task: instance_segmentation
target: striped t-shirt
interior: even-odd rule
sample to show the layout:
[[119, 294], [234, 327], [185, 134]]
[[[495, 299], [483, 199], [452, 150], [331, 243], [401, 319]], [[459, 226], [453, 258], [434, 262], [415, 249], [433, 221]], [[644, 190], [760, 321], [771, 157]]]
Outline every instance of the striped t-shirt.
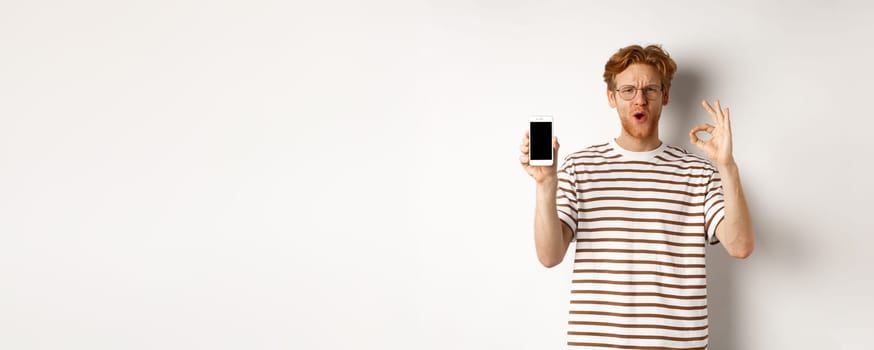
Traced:
[[569, 155], [558, 174], [557, 208], [559, 218], [574, 232], [575, 252], [568, 331], [568, 348], [576, 349], [706, 349], [708, 341], [708, 321], [706, 291], [705, 245], [718, 243], [715, 232], [724, 215], [723, 193], [718, 171], [710, 161], [680, 148], [663, 144], [652, 152], [627, 152], [612, 140]]

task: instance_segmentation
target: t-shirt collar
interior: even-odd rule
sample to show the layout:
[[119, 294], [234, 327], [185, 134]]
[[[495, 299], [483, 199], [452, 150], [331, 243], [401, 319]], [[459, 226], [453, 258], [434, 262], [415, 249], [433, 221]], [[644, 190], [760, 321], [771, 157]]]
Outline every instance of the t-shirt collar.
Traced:
[[660, 142], [660, 146], [653, 150], [637, 152], [633, 151], [629, 151], [624, 149], [616, 142], [615, 138], [611, 138], [609, 143], [614, 152], [622, 156], [622, 158], [630, 160], [646, 161], [650, 161], [657, 155], [663, 152], [667, 147], [667, 146], [664, 142]]

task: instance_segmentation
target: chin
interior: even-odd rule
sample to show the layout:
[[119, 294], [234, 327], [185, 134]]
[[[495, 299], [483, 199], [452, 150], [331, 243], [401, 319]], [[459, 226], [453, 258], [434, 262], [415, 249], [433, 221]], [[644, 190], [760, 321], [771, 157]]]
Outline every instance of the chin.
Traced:
[[642, 126], [635, 125], [633, 122], [629, 123], [622, 122], [622, 126], [625, 133], [635, 138], [640, 139], [647, 139], [656, 135], [657, 125], [649, 124]]
[[647, 133], [639, 132], [629, 132], [628, 134], [633, 137], [637, 139], [644, 140], [646, 140], [654, 136], [654, 132], [645, 132]]

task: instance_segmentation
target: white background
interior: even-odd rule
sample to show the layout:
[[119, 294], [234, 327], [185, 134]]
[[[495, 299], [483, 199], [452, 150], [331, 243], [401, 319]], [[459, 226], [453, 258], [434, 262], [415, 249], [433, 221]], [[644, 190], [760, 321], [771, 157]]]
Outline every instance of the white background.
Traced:
[[871, 198], [874, 31], [872, 6], [861, 2], [812, 1], [787, 3], [674, 1], [396, 1], [195, 1], [3, 1], [0, 13], [0, 349], [559, 349], [565, 342], [571, 263], [546, 270], [536, 259], [532, 238], [534, 185], [518, 165], [518, 147], [530, 114], [554, 114], [563, 155], [619, 135], [618, 117], [608, 106], [601, 74], [608, 56], [627, 44], [661, 43], [679, 65], [670, 102], [662, 116], [662, 140], [691, 149], [685, 133], [710, 118], [699, 108], [700, 100], [718, 98], [732, 109], [735, 149], [757, 234], [757, 249], [748, 260], [731, 260], [720, 246], [708, 247], [712, 349], [869, 349], [874, 347]]

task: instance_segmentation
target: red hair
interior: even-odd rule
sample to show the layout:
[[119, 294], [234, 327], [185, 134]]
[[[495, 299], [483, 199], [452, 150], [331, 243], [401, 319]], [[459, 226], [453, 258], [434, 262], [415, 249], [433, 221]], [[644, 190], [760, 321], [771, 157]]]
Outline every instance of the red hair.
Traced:
[[620, 49], [614, 54], [610, 58], [605, 66], [605, 71], [603, 77], [610, 90], [615, 89], [615, 77], [633, 63], [640, 63], [649, 64], [659, 71], [662, 77], [662, 86], [666, 90], [670, 87], [671, 81], [676, 71], [677, 66], [673, 59], [671, 59], [667, 52], [662, 49], [660, 45], [649, 45], [644, 48], [639, 45], [631, 45]]

